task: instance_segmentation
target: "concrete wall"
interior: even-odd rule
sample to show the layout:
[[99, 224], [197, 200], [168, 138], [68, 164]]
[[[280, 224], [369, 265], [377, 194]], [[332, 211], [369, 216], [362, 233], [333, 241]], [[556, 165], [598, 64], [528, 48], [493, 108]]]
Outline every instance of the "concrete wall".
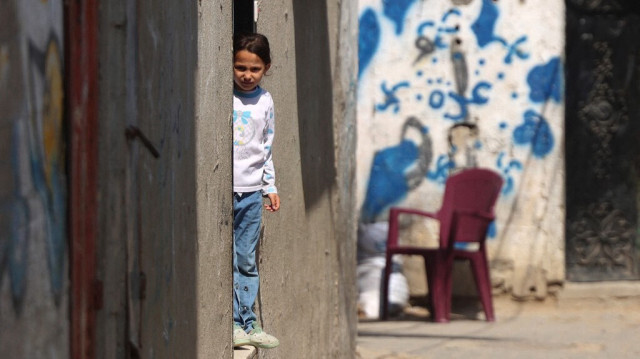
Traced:
[[[223, 1], [185, 3], [140, 1], [99, 2], [98, 95], [99, 112], [97, 241], [98, 279], [102, 284], [103, 294], [96, 324], [96, 355], [100, 358], [232, 358], [232, 170], [231, 166], [232, 54], [232, 2]], [[265, 214], [264, 232], [260, 248], [261, 291], [257, 302], [263, 327], [281, 338], [280, 348], [259, 352], [259, 358], [348, 358], [355, 354], [356, 313], [355, 308], [355, 160], [357, 4], [355, 2], [271, 1], [262, 3], [258, 29], [271, 38], [274, 64], [264, 84], [275, 96], [277, 133], [274, 153], [283, 210], [275, 214]], [[64, 222], [65, 189], [64, 182], [64, 145], [50, 138], [62, 135], [62, 5], [61, 1], [2, 2], [0, 18], [5, 25], [0, 29], [1, 139], [0, 203], [3, 235], [0, 244], [0, 348], [12, 358], [69, 358], [68, 267]]]
[[354, 3], [333, 1], [322, 2], [310, 1], [270, 1], [261, 3], [257, 29], [269, 37], [272, 48], [273, 65], [263, 84], [273, 94], [276, 111], [276, 133], [274, 156], [282, 207], [279, 213], [265, 215], [265, 230], [260, 252], [261, 288], [259, 299], [265, 329], [280, 337], [282, 345], [274, 351], [259, 351], [261, 358], [345, 358], [354, 356], [356, 315], [355, 306], [355, 278], [354, 199], [351, 193], [354, 184], [355, 104], [355, 75], [356, 11]]
[[[231, 4], [223, 1], [191, 3], [137, 1], [139, 2], [102, 3], [100, 51], [101, 55], [100, 202], [101, 277], [105, 288], [105, 308], [101, 311], [97, 334], [100, 357], [118, 358], [129, 352], [137, 352], [142, 358], [160, 358], [231, 357], [231, 126]], [[140, 136], [126, 139], [124, 130], [134, 125], [150, 143], [145, 145]]]
[[[231, 279], [231, 89], [231, 3], [220, 1], [192, 4], [140, 1], [130, 4], [103, 4], [101, 10], [101, 142], [100, 146], [101, 274], [105, 287], [105, 309], [101, 310], [98, 335], [101, 357], [117, 358], [135, 346], [143, 358], [231, 357]], [[348, 194], [354, 183], [355, 76], [356, 4], [272, 1], [261, 4], [258, 29], [271, 38], [274, 63], [263, 85], [273, 94], [276, 106], [276, 139], [274, 155], [283, 209], [275, 214], [265, 213], [264, 232], [260, 248], [261, 289], [258, 300], [259, 318], [266, 330], [281, 338], [281, 346], [271, 351], [259, 351], [259, 357], [351, 357], [355, 351], [354, 234], [354, 198]], [[136, 125], [158, 152], [158, 158], [139, 139], [125, 140], [124, 129]]]
[[63, 80], [64, 64], [63, 8], [62, 1], [9, 1], [0, 2], [0, 111], [0, 336], [0, 353], [6, 358], [66, 358], [69, 354], [69, 310], [68, 251], [66, 243], [66, 216], [67, 200], [65, 163], [64, 108]]
[[[399, 1], [359, 0], [359, 17], [358, 164], [357, 168], [358, 202], [362, 207], [361, 221], [385, 221], [388, 207], [392, 205], [414, 206], [429, 210], [438, 210], [448, 172], [455, 168], [477, 166], [489, 168], [501, 173], [505, 181], [497, 210], [498, 219], [489, 234], [489, 248], [494, 286], [522, 297], [546, 295], [549, 284], [556, 284], [564, 279], [564, 210], [563, 87], [564, 3], [559, 0], [529, 1], [455, 0], [407, 0]], [[415, 221], [408, 226], [417, 241], [426, 242], [432, 239], [436, 228], [421, 221]], [[371, 168], [374, 157], [390, 159], [388, 168]], [[474, 130], [459, 124], [476, 125]]]

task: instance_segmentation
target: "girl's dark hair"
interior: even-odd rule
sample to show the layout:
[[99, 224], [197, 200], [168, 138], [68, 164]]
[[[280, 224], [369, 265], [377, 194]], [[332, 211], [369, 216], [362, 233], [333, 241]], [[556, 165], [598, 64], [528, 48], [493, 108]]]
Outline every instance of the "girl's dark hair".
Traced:
[[239, 34], [234, 37], [233, 52], [234, 57], [240, 51], [245, 50], [256, 55], [267, 65], [271, 63], [270, 48], [268, 39], [264, 35], [257, 33], [242, 33], [244, 34]]

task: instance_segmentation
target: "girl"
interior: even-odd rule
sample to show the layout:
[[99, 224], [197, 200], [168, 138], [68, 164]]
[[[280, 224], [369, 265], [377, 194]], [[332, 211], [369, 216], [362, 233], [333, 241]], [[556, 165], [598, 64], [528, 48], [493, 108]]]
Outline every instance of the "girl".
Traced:
[[234, 167], [233, 171], [234, 245], [233, 266], [234, 270], [233, 305], [234, 327], [233, 336], [234, 346], [250, 345], [262, 348], [273, 348], [279, 345], [278, 339], [264, 332], [257, 322], [254, 307], [259, 285], [259, 278], [256, 263], [256, 251], [259, 239], [262, 211], [262, 196], [268, 197], [269, 203], [264, 205], [265, 209], [271, 212], [279, 211], [280, 201], [275, 184], [275, 174], [271, 151], [274, 134], [274, 107], [271, 95], [259, 86], [261, 80], [270, 67], [271, 63], [269, 43], [266, 37], [260, 34], [244, 34], [234, 38], [233, 61], [234, 88], [233, 129]]

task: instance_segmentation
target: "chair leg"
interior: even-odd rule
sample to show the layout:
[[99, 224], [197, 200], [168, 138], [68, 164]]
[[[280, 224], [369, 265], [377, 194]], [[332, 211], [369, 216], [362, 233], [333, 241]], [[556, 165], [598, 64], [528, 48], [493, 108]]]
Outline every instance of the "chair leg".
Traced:
[[435, 271], [433, 259], [427, 255], [422, 256], [424, 260], [425, 278], [426, 276], [428, 294], [427, 292], [427, 309], [430, 313], [434, 314], [434, 309], [433, 305], [434, 301], [433, 295], [434, 287], [434, 280], [433, 275]]
[[432, 259], [434, 263], [430, 266], [432, 274], [428, 275], [432, 281], [432, 285], [428, 286], [431, 292], [430, 296], [432, 309], [433, 307], [432, 315], [435, 322], [444, 323], [449, 322], [449, 314], [446, 310], [451, 307], [447, 302], [451, 300], [447, 295], [447, 284], [448, 278], [447, 269], [447, 260], [440, 255], [436, 255]]
[[472, 267], [472, 269], [478, 292], [485, 314], [486, 320], [491, 322], [495, 321], [492, 298], [490, 278], [486, 254], [483, 250], [470, 257], [469, 257]]
[[389, 282], [392, 269], [392, 254], [388, 253], [386, 255], [385, 266], [383, 274], [383, 277], [380, 290], [381, 294], [381, 306], [380, 310], [381, 314], [381, 320], [388, 320], [388, 298]]
[[446, 268], [444, 272], [445, 273], [445, 277], [446, 302], [445, 300], [446, 306], [446, 316], [448, 322], [450, 320], [450, 316], [452, 309], [452, 290], [453, 268], [453, 257], [449, 255], [446, 261]]
[[444, 285], [446, 298], [445, 302], [446, 306], [446, 317], [447, 321], [450, 321], [450, 316], [452, 309], [452, 290], [453, 268], [453, 264], [454, 258], [452, 253], [450, 253], [443, 259], [444, 263], [443, 275], [444, 279]]

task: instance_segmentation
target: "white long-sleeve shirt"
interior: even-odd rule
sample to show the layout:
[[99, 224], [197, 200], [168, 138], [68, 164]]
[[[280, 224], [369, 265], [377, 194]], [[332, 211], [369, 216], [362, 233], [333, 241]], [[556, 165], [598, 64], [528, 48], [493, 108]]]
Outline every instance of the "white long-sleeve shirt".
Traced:
[[245, 92], [234, 89], [233, 108], [233, 147], [234, 151], [233, 178], [233, 191], [243, 193], [261, 190], [264, 195], [271, 193], [278, 193], [275, 184], [275, 172], [272, 157], [271, 147], [274, 139], [274, 125], [275, 121], [273, 100], [270, 93], [258, 86], [254, 91]]

